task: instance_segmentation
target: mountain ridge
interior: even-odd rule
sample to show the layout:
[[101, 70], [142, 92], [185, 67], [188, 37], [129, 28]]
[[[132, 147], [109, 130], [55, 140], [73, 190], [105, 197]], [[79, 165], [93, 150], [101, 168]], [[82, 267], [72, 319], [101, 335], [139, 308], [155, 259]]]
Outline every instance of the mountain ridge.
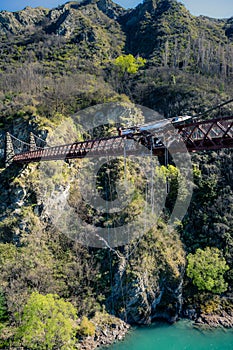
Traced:
[[[128, 19], [136, 16], [139, 20], [149, 13], [154, 18], [171, 9], [179, 11], [193, 19], [195, 18], [204, 19], [213, 22], [220, 22], [225, 23], [230, 21], [232, 17], [228, 19], [216, 19], [206, 16], [194, 16], [186, 9], [184, 5], [175, 0], [146, 0], [142, 3], [131, 9], [125, 9], [111, 0], [84, 0], [80, 1], [69, 1], [64, 4], [51, 9], [40, 7], [31, 8], [33, 7], [28, 6], [21, 10], [16, 12], [0, 11], [0, 22], [2, 33], [4, 30], [11, 32], [17, 21], [20, 26], [39, 25], [43, 23], [42, 19], [45, 18], [52, 20], [56, 17], [55, 13], [61, 13], [67, 10], [79, 10], [89, 5], [98, 7], [98, 9], [110, 18], [117, 20], [121, 17], [120, 22], [124, 21]], [[9, 23], [8, 27], [4, 24]]]
[[[180, 3], [175, 0], [148, 0], [134, 8], [126, 10], [110, 0], [85, 0], [78, 2], [72, 1], [50, 10], [41, 8], [33, 9], [29, 7], [16, 13], [0, 12], [0, 34], [1, 38], [0, 55], [0, 70], [9, 72], [15, 71], [15, 66], [19, 69], [30, 58], [31, 69], [37, 71], [36, 64], [48, 74], [52, 72], [61, 75], [66, 71], [75, 73], [79, 70], [93, 74], [95, 70], [106, 79], [110, 79], [115, 85], [119, 85], [119, 77], [113, 77], [111, 72], [114, 59], [123, 54], [139, 55], [146, 59], [145, 73], [150, 71], [149, 76], [154, 76], [154, 70], [159, 69], [159, 76], [165, 75], [169, 85], [172, 80], [174, 85], [176, 81], [175, 77], [179, 71], [190, 80], [189, 74], [203, 74], [209, 79], [211, 75], [231, 79], [233, 72], [232, 56], [233, 52], [233, 23], [232, 18], [225, 20], [210, 19], [204, 16], [195, 17]], [[139, 73], [135, 85], [141, 85], [141, 77]], [[135, 97], [139, 94], [134, 90], [130, 95]], [[149, 106], [153, 106], [148, 100]]]

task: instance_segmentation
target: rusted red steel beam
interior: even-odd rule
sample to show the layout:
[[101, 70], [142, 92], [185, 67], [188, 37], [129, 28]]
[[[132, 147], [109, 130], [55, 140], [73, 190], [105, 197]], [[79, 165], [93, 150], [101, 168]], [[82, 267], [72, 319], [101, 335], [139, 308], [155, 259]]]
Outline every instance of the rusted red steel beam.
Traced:
[[198, 140], [186, 143], [186, 146], [189, 152], [205, 150], [217, 150], [225, 148], [233, 148], [233, 139], [224, 139], [220, 138], [218, 139], [206, 140], [204, 143], [203, 140]]
[[221, 117], [213, 119], [197, 122], [188, 125], [178, 126], [177, 128], [179, 133], [182, 137], [185, 143], [187, 148], [190, 152], [194, 151], [203, 150], [215, 150], [223, 148], [233, 148], [233, 117]]

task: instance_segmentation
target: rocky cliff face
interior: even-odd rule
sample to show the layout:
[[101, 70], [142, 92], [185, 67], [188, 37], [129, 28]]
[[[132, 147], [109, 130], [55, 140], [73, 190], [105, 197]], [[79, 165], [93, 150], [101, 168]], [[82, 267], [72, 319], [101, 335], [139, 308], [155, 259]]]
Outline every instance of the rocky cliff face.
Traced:
[[[182, 290], [183, 278], [185, 267], [185, 253], [176, 233], [174, 232], [170, 233], [154, 229], [154, 230], [141, 240], [137, 251], [137, 255], [127, 260], [124, 258], [120, 259], [115, 272], [111, 295], [108, 301], [110, 310], [112, 306], [118, 316], [132, 324], [149, 324], [157, 319], [163, 319], [169, 322], [175, 322], [181, 313], [182, 305]], [[128, 246], [128, 253], [132, 247]]]
[[[0, 14], [0, 33], [5, 34], [18, 34], [28, 29], [32, 31], [35, 30], [35, 27], [45, 28], [54, 26], [57, 29], [61, 25], [66, 23], [66, 26], [70, 28], [71, 31], [76, 29], [75, 17], [82, 13], [85, 16], [93, 18], [93, 15], [96, 16], [95, 20], [96, 24], [103, 25], [103, 14], [110, 19], [116, 19], [126, 11], [118, 5], [113, 3], [111, 0], [98, 0], [100, 1], [90, 0], [91, 1], [73, 2], [69, 2], [57, 8], [50, 10], [39, 7], [35, 8], [27, 7], [20, 11], [11, 13], [3, 10]], [[56, 33], [63, 35], [64, 34], [62, 30], [61, 30]], [[101, 18], [100, 13], [102, 13], [102, 20]]]
[[[121, 7], [109, 0], [91, 1], [73, 2], [69, 2], [57, 8], [50, 10], [39, 8], [34, 9], [27, 7], [21, 11], [12, 13], [4, 11], [0, 13], [0, 33], [3, 37], [10, 35], [11, 41], [15, 37], [18, 45], [23, 42], [30, 43], [42, 40], [45, 43], [48, 39], [48, 35], [53, 35], [65, 38], [67, 44], [71, 42], [81, 45], [81, 52], [86, 56], [88, 51], [96, 50], [98, 45], [100, 50], [103, 46], [103, 50], [107, 51], [107, 56], [111, 54], [112, 49], [110, 49], [113, 41], [116, 43], [115, 48], [121, 48], [124, 42], [124, 35], [120, 28], [120, 26], [116, 20], [124, 11]], [[88, 50], [85, 49], [87, 44], [89, 44]], [[95, 48], [89, 47], [95, 44]]]
[[13, 13], [4, 11], [0, 12], [0, 34], [13, 34], [17, 35], [17, 34], [25, 32], [28, 29], [34, 31], [36, 30], [36, 26], [40, 26], [42, 22], [48, 14], [48, 10], [47, 10], [43, 8], [36, 8], [34, 9], [30, 7], [26, 7], [24, 10], [17, 12]]

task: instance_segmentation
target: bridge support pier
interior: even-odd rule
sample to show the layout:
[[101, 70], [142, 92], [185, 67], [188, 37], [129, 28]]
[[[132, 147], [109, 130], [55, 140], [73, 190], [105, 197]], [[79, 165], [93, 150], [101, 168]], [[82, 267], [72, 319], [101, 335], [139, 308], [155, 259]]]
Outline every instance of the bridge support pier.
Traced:
[[30, 139], [29, 144], [30, 142], [30, 146], [29, 150], [31, 151], [35, 151], [37, 148], [34, 134], [31, 132], [30, 133]]
[[14, 158], [15, 152], [14, 153], [14, 148], [11, 137], [9, 133], [9, 132], [6, 133], [5, 144], [5, 166], [6, 168], [12, 164]]

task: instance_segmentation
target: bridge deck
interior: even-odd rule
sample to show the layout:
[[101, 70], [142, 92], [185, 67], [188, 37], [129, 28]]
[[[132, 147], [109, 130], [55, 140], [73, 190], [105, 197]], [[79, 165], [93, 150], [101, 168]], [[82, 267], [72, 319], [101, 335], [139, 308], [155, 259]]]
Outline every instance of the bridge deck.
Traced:
[[140, 142], [149, 149], [153, 144], [153, 154], [157, 155], [164, 151], [166, 145], [175, 152], [181, 150], [177, 146], [180, 136], [185, 144], [189, 152], [204, 150], [215, 150], [223, 148], [233, 148], [233, 117], [220, 117], [214, 119], [202, 121], [198, 121], [185, 125], [174, 125], [175, 129], [172, 136], [165, 131], [161, 135], [161, 141], [158, 142], [160, 135], [155, 135], [151, 134], [143, 135], [137, 132], [133, 134], [120, 136], [115, 136], [106, 138], [90, 140], [63, 145], [45, 148], [41, 148], [34, 150], [14, 155], [13, 161], [17, 163], [23, 163], [45, 161], [49, 160], [70, 159], [106, 155], [123, 155], [125, 151], [128, 154], [137, 154]]

